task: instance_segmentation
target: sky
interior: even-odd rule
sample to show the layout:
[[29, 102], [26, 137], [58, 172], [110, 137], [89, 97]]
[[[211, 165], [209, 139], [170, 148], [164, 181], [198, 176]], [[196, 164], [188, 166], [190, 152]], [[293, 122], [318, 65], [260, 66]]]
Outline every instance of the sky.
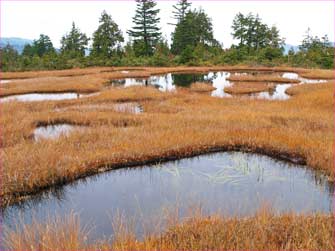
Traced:
[[[126, 31], [132, 27], [132, 18], [134, 15], [136, 4], [134, 1], [127, 0], [119, 1], [55, 1], [25, 1], [1, 0], [1, 28], [0, 33], [1, 37], [18, 37], [30, 39], [37, 39], [41, 33], [49, 35], [55, 47], [60, 48], [60, 38], [71, 29], [71, 23], [74, 21], [81, 31], [91, 37], [94, 31], [98, 26], [98, 21], [102, 11], [105, 10], [112, 15], [113, 20], [119, 25], [126, 39], [128, 38]], [[246, 14], [250, 12], [258, 13], [262, 20], [270, 26], [275, 25], [279, 28], [281, 36], [286, 38], [286, 44], [296, 45], [300, 44], [308, 27], [310, 27], [313, 35], [322, 36], [327, 33], [330, 41], [334, 41], [334, 1], [217, 1], [191, 1], [193, 8], [203, 8], [204, 10], [212, 20], [215, 38], [221, 42], [225, 48], [230, 47], [231, 43], [236, 43], [231, 36], [231, 27], [234, 16], [239, 12]], [[169, 40], [174, 27], [167, 24], [172, 22], [172, 6], [176, 1], [166, 1], [158, 1], [157, 7], [161, 10], [159, 16], [161, 19], [160, 25], [163, 35]]]

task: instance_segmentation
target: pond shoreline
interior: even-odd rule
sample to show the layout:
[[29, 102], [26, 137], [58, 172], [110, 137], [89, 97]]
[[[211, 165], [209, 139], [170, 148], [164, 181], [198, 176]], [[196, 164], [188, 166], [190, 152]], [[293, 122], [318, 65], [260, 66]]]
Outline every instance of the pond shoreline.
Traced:
[[[5, 208], [14, 204], [28, 200], [32, 196], [37, 195], [50, 189], [64, 186], [85, 178], [113, 170], [125, 168], [131, 168], [140, 167], [146, 165], [151, 165], [184, 159], [195, 157], [207, 154], [222, 152], [240, 152], [264, 155], [279, 161], [284, 161], [295, 164], [306, 165], [306, 159], [296, 154], [281, 152], [273, 150], [268, 150], [260, 147], [252, 148], [245, 146], [214, 146], [206, 148], [193, 150], [193, 151], [189, 153], [185, 152], [177, 153], [171, 150], [171, 154], [163, 157], [158, 157], [154, 156], [143, 160], [109, 164], [106, 163], [98, 165], [94, 168], [92, 168], [86, 172], [82, 173], [78, 173], [75, 177], [70, 179], [66, 178], [61, 179], [59, 178], [53, 183], [28, 192], [18, 192], [1, 197], [1, 208]], [[312, 169], [311, 167], [307, 167]]]

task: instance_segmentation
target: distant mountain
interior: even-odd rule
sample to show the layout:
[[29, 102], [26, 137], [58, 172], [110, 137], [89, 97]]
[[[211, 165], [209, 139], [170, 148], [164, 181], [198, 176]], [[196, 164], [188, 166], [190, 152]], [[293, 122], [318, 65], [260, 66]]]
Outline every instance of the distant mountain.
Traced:
[[12, 37], [8, 37], [10, 38], [2, 37], [4, 38], [0, 38], [0, 46], [1, 48], [7, 46], [5, 45], [9, 44], [20, 53], [22, 53], [23, 49], [26, 44], [31, 44], [34, 42], [31, 40], [22, 38]]
[[[284, 54], [287, 55], [290, 49], [293, 48], [294, 52], [298, 52], [299, 50], [299, 46], [296, 45], [286, 44], [284, 46]], [[335, 47], [335, 42], [329, 42], [332, 47]]]

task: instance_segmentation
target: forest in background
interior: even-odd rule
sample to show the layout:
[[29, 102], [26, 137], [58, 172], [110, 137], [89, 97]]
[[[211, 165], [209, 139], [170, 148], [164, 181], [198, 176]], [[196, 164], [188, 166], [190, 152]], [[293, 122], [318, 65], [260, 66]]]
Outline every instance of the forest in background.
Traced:
[[312, 31], [308, 28], [297, 52], [292, 47], [286, 55], [284, 52], [285, 40], [280, 34], [278, 27], [266, 25], [257, 14], [250, 13], [246, 15], [237, 13], [231, 25], [233, 38], [239, 42], [227, 49], [223, 48], [222, 44], [216, 40], [213, 34], [213, 25], [211, 19], [203, 9], [192, 9], [191, 3], [186, 0], [181, 0], [174, 6], [173, 17], [173, 23], [168, 24], [175, 26], [170, 43], [162, 36], [159, 26], [160, 19], [158, 15], [159, 11], [154, 0], [136, 0], [137, 5], [133, 20], [133, 27], [127, 31], [130, 41], [125, 41], [121, 28], [106, 11], [102, 12], [97, 29], [90, 38], [73, 23], [71, 29], [61, 39], [61, 49], [56, 49], [53, 45], [49, 36], [43, 33], [31, 44], [26, 44], [21, 54], [9, 44], [0, 49], [0, 66], [2, 71], [51, 70], [89, 67], [90, 66], [176, 66], [180, 65], [195, 66], [228, 65], [245, 64], [254, 66], [259, 65], [271, 66], [286, 65], [295, 67], [318, 68], [330, 69], [334, 67], [334, 46], [329, 40], [327, 34], [320, 38], [312, 35]]

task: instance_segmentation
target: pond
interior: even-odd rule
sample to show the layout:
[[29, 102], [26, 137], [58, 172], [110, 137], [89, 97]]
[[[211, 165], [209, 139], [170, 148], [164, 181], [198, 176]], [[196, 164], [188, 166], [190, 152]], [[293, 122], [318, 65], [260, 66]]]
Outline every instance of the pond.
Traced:
[[41, 140], [42, 139], [55, 139], [61, 136], [62, 135], [66, 136], [70, 134], [71, 131], [81, 128], [80, 126], [76, 126], [68, 124], [56, 124], [54, 125], [40, 126], [35, 129], [34, 132], [34, 140], [37, 141]]
[[0, 84], [6, 84], [11, 82], [11, 80], [5, 80], [1, 79], [0, 82]]
[[113, 111], [122, 113], [126, 113], [139, 114], [144, 112], [144, 109], [142, 105], [138, 103], [134, 102], [124, 102], [122, 103], [116, 103], [110, 104], [106, 103], [96, 104], [88, 104], [78, 105], [61, 108], [56, 108], [55, 111], [59, 112], [70, 111], [68, 110], [83, 111]]
[[296, 79], [300, 81], [300, 83], [304, 84], [319, 83], [323, 83], [327, 82], [327, 80], [315, 79], [309, 79], [301, 77], [296, 73], [290, 73], [286, 72], [288, 73], [283, 73], [282, 76], [284, 78], [292, 79]]
[[140, 237], [143, 233], [143, 225], [149, 228], [157, 227], [158, 223], [164, 216], [164, 209], [178, 209], [180, 218], [187, 216], [188, 209], [200, 206], [205, 214], [221, 213], [228, 216], [244, 216], [253, 215], [264, 203], [270, 205], [276, 213], [291, 212], [301, 213], [318, 212], [333, 212], [333, 187], [322, 174], [317, 173], [303, 166], [277, 161], [266, 156], [237, 152], [227, 152], [207, 155], [165, 163], [159, 165], [115, 170], [80, 180], [71, 184], [42, 193], [25, 202], [5, 208], [2, 212], [3, 224], [10, 227], [20, 217], [28, 224], [31, 220], [32, 215], [41, 221], [50, 215], [65, 215], [73, 211], [80, 214], [80, 220], [83, 225], [94, 225], [91, 238], [100, 238], [104, 235], [108, 237], [113, 234], [111, 218], [121, 212], [129, 220], [134, 220], [136, 233]]
[[[198, 82], [202, 82], [210, 84], [216, 89], [211, 92], [211, 96], [225, 98], [234, 96], [225, 92], [225, 88], [235, 84], [227, 79], [233, 74], [236, 75], [243, 75], [274, 74], [274, 72], [210, 72], [208, 73], [169, 73], [165, 75], [156, 76], [152, 76], [147, 79], [139, 78], [130, 78], [111, 80], [112, 86], [122, 86], [127, 87], [137, 85], [143, 86], [148, 85], [154, 86], [161, 91], [175, 91], [176, 86], [183, 87], [188, 87], [193, 83]], [[260, 99], [277, 100], [287, 100], [290, 96], [286, 94], [286, 90], [292, 86], [292, 84], [284, 83], [278, 84], [277, 82], [274, 92], [262, 92], [236, 96], [249, 97]], [[296, 79], [300, 81], [300, 84], [321, 83], [327, 82], [324, 80], [318, 80], [302, 78], [296, 73], [285, 72], [287, 73], [276, 73], [279, 76], [290, 79]]]
[[0, 102], [7, 102], [14, 101], [23, 102], [42, 101], [63, 100], [75, 99], [79, 98], [86, 97], [93, 95], [94, 94], [81, 94], [69, 92], [70, 93], [32, 93], [16, 95], [13, 95], [0, 98]]
[[258, 93], [250, 94], [251, 97], [262, 99], [275, 100], [286, 100], [290, 98], [290, 97], [287, 93], [286, 95], [286, 90], [291, 87], [292, 87], [292, 84], [278, 84], [277, 86], [276, 84], [275, 90], [272, 92], [262, 92]]

